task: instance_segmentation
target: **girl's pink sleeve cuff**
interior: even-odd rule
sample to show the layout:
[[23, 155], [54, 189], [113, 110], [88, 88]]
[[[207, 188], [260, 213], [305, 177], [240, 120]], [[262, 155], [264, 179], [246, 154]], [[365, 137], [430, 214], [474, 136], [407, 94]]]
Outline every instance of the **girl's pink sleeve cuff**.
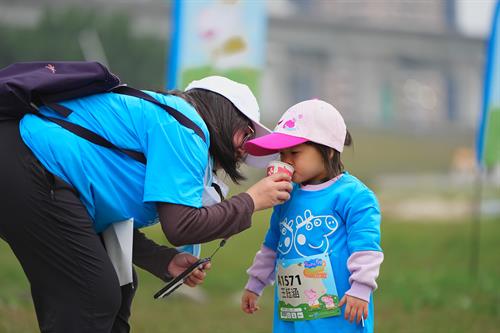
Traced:
[[349, 281], [352, 287], [345, 293], [351, 296], [359, 298], [369, 302], [370, 295], [377, 287], [376, 280], [379, 274], [380, 266], [384, 259], [383, 253], [378, 251], [359, 251], [353, 253], [349, 258], [347, 264], [350, 274]]
[[369, 303], [370, 297], [370, 296], [373, 290], [370, 286], [359, 283], [358, 282], [354, 281], [351, 286], [351, 287], [345, 294], [364, 300]]
[[245, 287], [245, 289], [254, 293], [260, 296], [261, 296], [263, 291], [266, 286], [266, 284], [261, 281], [257, 278], [252, 276], [250, 276], [248, 281]]

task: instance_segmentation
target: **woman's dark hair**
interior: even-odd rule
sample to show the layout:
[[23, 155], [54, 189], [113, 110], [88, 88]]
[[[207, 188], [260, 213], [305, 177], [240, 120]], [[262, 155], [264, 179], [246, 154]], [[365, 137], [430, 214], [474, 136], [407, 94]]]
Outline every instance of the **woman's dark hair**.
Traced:
[[235, 183], [246, 179], [238, 170], [239, 164], [239, 158], [233, 143], [234, 134], [239, 130], [246, 130], [248, 126], [252, 126], [252, 122], [245, 116], [226, 98], [221, 95], [214, 92], [202, 89], [193, 89], [186, 92], [181, 92], [177, 90], [163, 91], [159, 91], [160, 93], [178, 96], [184, 99], [194, 107], [203, 119], [208, 128], [210, 136], [210, 154], [214, 157], [215, 163], [221, 167], [232, 180]]
[[[344, 167], [341, 158], [341, 153], [333, 148], [320, 144], [312, 142], [304, 143], [315, 147], [320, 154], [323, 160], [327, 174], [328, 178], [330, 179], [335, 177], [344, 171]], [[353, 142], [351, 135], [347, 130], [344, 146], [352, 146]]]

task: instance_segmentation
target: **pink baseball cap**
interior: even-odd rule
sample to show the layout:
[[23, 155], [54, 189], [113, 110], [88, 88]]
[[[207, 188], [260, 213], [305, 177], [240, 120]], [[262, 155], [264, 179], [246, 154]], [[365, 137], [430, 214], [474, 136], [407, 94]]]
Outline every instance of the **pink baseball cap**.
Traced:
[[273, 133], [256, 138], [247, 142], [244, 147], [248, 153], [257, 156], [261, 156], [273, 154], [283, 149], [289, 148], [309, 141], [324, 145], [333, 148], [339, 152], [343, 151], [346, 135], [346, 126], [344, 120], [339, 112], [330, 104], [321, 100], [314, 99], [301, 102], [289, 108], [282, 116], [274, 130]]

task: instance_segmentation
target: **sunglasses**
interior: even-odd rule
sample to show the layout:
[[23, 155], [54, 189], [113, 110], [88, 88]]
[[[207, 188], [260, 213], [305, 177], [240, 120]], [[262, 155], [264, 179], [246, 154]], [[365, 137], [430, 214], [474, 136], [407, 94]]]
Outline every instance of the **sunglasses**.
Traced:
[[243, 148], [246, 142], [254, 138], [255, 136], [255, 132], [253, 128], [249, 125], [248, 125], [247, 129], [249, 130], [247, 134], [244, 137], [241, 144], [240, 145], [241, 148]]
[[[241, 142], [236, 149], [237, 158], [240, 159], [244, 158], [245, 157], [247, 153], [245, 151], [244, 146], [246, 143], [247, 142], [255, 137], [255, 132], [253, 128], [249, 125], [248, 124], [247, 130], [248, 130]], [[242, 150], [243, 152], [243, 153], [241, 152]]]

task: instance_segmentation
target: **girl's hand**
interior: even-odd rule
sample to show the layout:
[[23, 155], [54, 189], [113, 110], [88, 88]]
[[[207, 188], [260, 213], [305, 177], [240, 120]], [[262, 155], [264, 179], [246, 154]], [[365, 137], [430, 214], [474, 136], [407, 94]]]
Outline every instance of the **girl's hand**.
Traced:
[[269, 208], [287, 201], [290, 197], [290, 193], [292, 189], [291, 178], [289, 175], [283, 173], [279, 173], [264, 178], [255, 184], [246, 191], [252, 198], [254, 202], [254, 211], [257, 211]]
[[340, 301], [339, 306], [340, 308], [346, 303], [346, 307], [344, 313], [344, 318], [352, 323], [355, 319], [358, 324], [361, 322], [361, 315], [366, 320], [368, 316], [368, 302], [364, 300], [351, 296], [346, 294]]
[[259, 296], [256, 294], [248, 290], [245, 290], [242, 297], [241, 304], [241, 308], [244, 312], [248, 314], [252, 314], [260, 309], [260, 308], [257, 304], [257, 303]]

